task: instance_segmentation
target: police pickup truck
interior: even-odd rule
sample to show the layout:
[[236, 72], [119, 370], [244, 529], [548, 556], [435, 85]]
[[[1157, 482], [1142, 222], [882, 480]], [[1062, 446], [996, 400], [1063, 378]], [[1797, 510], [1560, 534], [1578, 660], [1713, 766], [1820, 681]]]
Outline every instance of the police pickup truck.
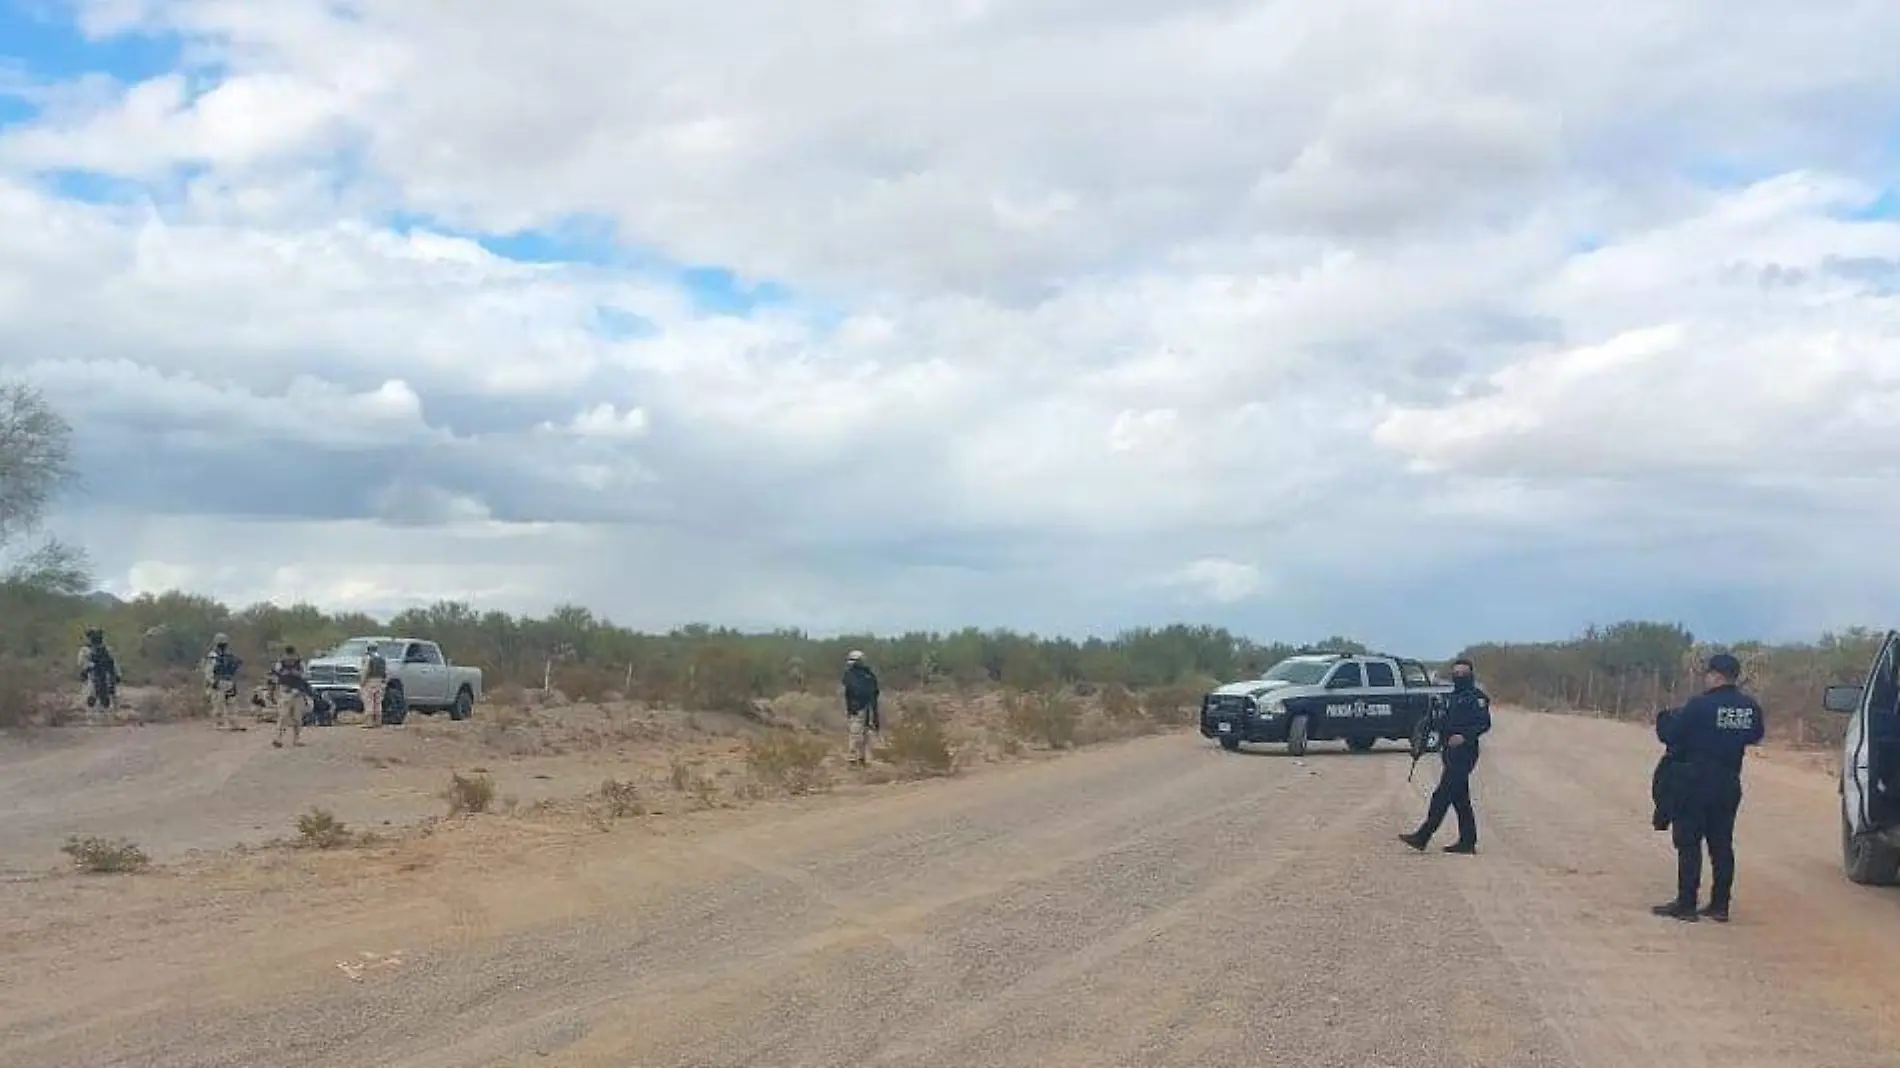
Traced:
[[1845, 734], [1838, 786], [1842, 801], [1842, 837], [1844, 870], [1849, 881], [1869, 885], [1892, 885], [1900, 881], [1900, 631], [1889, 631], [1860, 684], [1827, 686], [1823, 706], [1829, 711], [1850, 716]]
[[1202, 698], [1199, 732], [1232, 752], [1245, 743], [1284, 743], [1290, 755], [1303, 755], [1310, 742], [1339, 740], [1356, 752], [1371, 751], [1380, 739], [1407, 741], [1450, 687], [1436, 683], [1421, 661], [1377, 655], [1322, 653], [1293, 656], [1279, 662], [1256, 680], [1225, 684]]

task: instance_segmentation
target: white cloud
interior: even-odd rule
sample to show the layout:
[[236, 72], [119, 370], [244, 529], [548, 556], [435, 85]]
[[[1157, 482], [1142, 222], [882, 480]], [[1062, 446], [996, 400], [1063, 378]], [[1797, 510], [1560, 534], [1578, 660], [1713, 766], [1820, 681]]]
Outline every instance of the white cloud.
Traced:
[[[1900, 7], [1680, 1], [1511, 10], [1464, 0], [1415, 10], [1358, 0], [889, 5], [859, 0], [714, 8], [572, 0], [528, 11], [423, 0], [363, 0], [350, 16], [320, 0], [90, 0], [87, 26], [181, 31], [195, 68], [124, 86], [98, 77], [30, 89], [43, 114], [0, 133], [0, 368], [42, 382], [94, 443], [86, 507], [163, 509], [168, 516], [98, 549], [121, 584], [190, 580], [226, 594], [391, 604], [455, 589], [530, 608], [570, 595], [620, 616], [951, 626], [974, 620], [1079, 629], [1184, 609], [1256, 627], [1463, 639], [1477, 626], [1568, 627], [1555, 613], [1689, 612], [1723, 581], [1694, 567], [1713, 552], [1774, 565], [1750, 580], [1763, 617], [1819, 625], [1867, 589], [1797, 550], [1787, 516], [1859, 499], [1847, 476], [1892, 475], [1900, 434], [1900, 225], [1864, 216], [1893, 170], [1868, 131], [1900, 105]], [[523, 263], [490, 233], [607, 219], [623, 244], [616, 255]], [[747, 315], [709, 315], [667, 262], [722, 265], [792, 293]], [[1416, 620], [1420, 595], [1475, 567], [1533, 576], [1539, 596]], [[299, 477], [269, 509], [194, 474], [211, 464], [254, 478], [281, 464]], [[139, 181], [141, 194], [96, 204], [68, 197], [55, 172], [76, 168]], [[345, 589], [313, 570], [343, 536], [383, 554]], [[269, 538], [221, 536], [216, 515], [275, 515]], [[600, 579], [633, 553], [653, 558], [641, 582]], [[1874, 534], [1834, 529], [1840, 553], [1875, 552]], [[1718, 165], [1759, 182], [1695, 181]], [[604, 308], [642, 329], [603, 331]], [[1626, 590], [1679, 590], [1655, 604]]]
[[1263, 577], [1258, 567], [1249, 563], [1217, 558], [1207, 558], [1194, 561], [1179, 570], [1173, 577], [1175, 583], [1192, 589], [1206, 599], [1221, 603], [1231, 603], [1245, 600], [1259, 591], [1263, 585]]

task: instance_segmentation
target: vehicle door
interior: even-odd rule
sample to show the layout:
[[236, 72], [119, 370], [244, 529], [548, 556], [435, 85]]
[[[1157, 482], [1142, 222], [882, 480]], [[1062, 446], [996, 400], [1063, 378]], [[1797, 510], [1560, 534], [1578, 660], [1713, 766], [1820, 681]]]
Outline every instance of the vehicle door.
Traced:
[[443, 699], [441, 691], [443, 685], [442, 670], [439, 664], [439, 654], [432, 658], [430, 646], [422, 642], [410, 642], [403, 656], [405, 691], [411, 704], [423, 705], [440, 703]]
[[1324, 684], [1324, 706], [1322, 717], [1337, 727], [1351, 727], [1364, 717], [1366, 709], [1362, 692], [1365, 684], [1364, 670], [1358, 660], [1347, 660], [1335, 665]]
[[1432, 691], [1434, 683], [1429, 671], [1422, 662], [1402, 658], [1398, 663], [1402, 693], [1401, 702], [1408, 732], [1417, 720], [1428, 715], [1436, 695]]
[[1366, 727], [1385, 732], [1393, 730], [1396, 723], [1401, 730], [1409, 729], [1410, 719], [1404, 718], [1406, 697], [1393, 663], [1383, 659], [1369, 659], [1363, 662], [1364, 684], [1361, 692], [1365, 705]]
[[1862, 686], [1828, 686], [1823, 703], [1831, 711], [1852, 713], [1843, 742], [1841, 789], [1848, 818], [1855, 833], [1883, 830], [1900, 822], [1900, 769], [1895, 766], [1900, 760], [1900, 708], [1900, 632], [1889, 632]]

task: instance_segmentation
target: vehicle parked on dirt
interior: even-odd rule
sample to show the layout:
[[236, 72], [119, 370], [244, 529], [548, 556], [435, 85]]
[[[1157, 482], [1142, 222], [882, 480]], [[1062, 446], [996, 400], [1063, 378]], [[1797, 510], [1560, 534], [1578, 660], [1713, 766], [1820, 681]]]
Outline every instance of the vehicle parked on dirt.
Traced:
[[1823, 703], [1828, 711], [1849, 715], [1838, 778], [1838, 791], [1842, 799], [1843, 869], [1851, 882], [1869, 885], [1893, 885], [1900, 881], [1900, 631], [1888, 631], [1861, 684], [1827, 686]]
[[352, 638], [308, 662], [305, 679], [338, 711], [362, 711], [361, 670], [370, 645], [374, 643], [387, 664], [388, 680], [383, 703], [382, 723], [393, 725], [403, 723], [409, 710], [430, 714], [446, 710], [454, 721], [468, 720], [482, 692], [482, 669], [453, 665], [434, 642], [415, 638], [366, 636]]
[[1437, 683], [1421, 661], [1397, 657], [1329, 652], [1293, 656], [1279, 662], [1257, 679], [1224, 685], [1203, 696], [1199, 732], [1232, 752], [1245, 743], [1284, 743], [1290, 755], [1303, 755], [1311, 742], [1338, 740], [1355, 752], [1371, 751], [1381, 739], [1411, 742], [1415, 728], [1427, 721], [1435, 702], [1450, 692], [1450, 686]]

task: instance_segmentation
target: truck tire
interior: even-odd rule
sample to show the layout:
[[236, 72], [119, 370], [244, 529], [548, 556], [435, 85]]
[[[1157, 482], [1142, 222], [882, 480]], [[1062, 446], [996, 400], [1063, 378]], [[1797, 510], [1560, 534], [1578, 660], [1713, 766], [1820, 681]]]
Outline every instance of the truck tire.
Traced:
[[1900, 882], [1900, 849], [1872, 834], [1855, 834], [1843, 805], [1842, 820], [1843, 859], [1845, 872], [1849, 881], [1861, 885], [1890, 886]]
[[1294, 716], [1289, 723], [1287, 746], [1287, 753], [1292, 756], [1302, 756], [1306, 753], [1308, 741], [1308, 717], [1303, 714]]
[[402, 725], [409, 711], [400, 681], [393, 680], [387, 683], [384, 695], [381, 720], [384, 725]]
[[1351, 751], [1362, 753], [1371, 751], [1376, 745], [1377, 739], [1373, 737], [1352, 737], [1347, 739], [1347, 746]]
[[1236, 751], [1240, 750], [1241, 742], [1238, 737], [1231, 735], [1222, 735], [1218, 740], [1222, 748], [1230, 752]]
[[454, 721], [466, 721], [472, 716], [474, 698], [470, 687], [464, 686], [457, 693], [454, 701], [450, 708], [450, 718]]

